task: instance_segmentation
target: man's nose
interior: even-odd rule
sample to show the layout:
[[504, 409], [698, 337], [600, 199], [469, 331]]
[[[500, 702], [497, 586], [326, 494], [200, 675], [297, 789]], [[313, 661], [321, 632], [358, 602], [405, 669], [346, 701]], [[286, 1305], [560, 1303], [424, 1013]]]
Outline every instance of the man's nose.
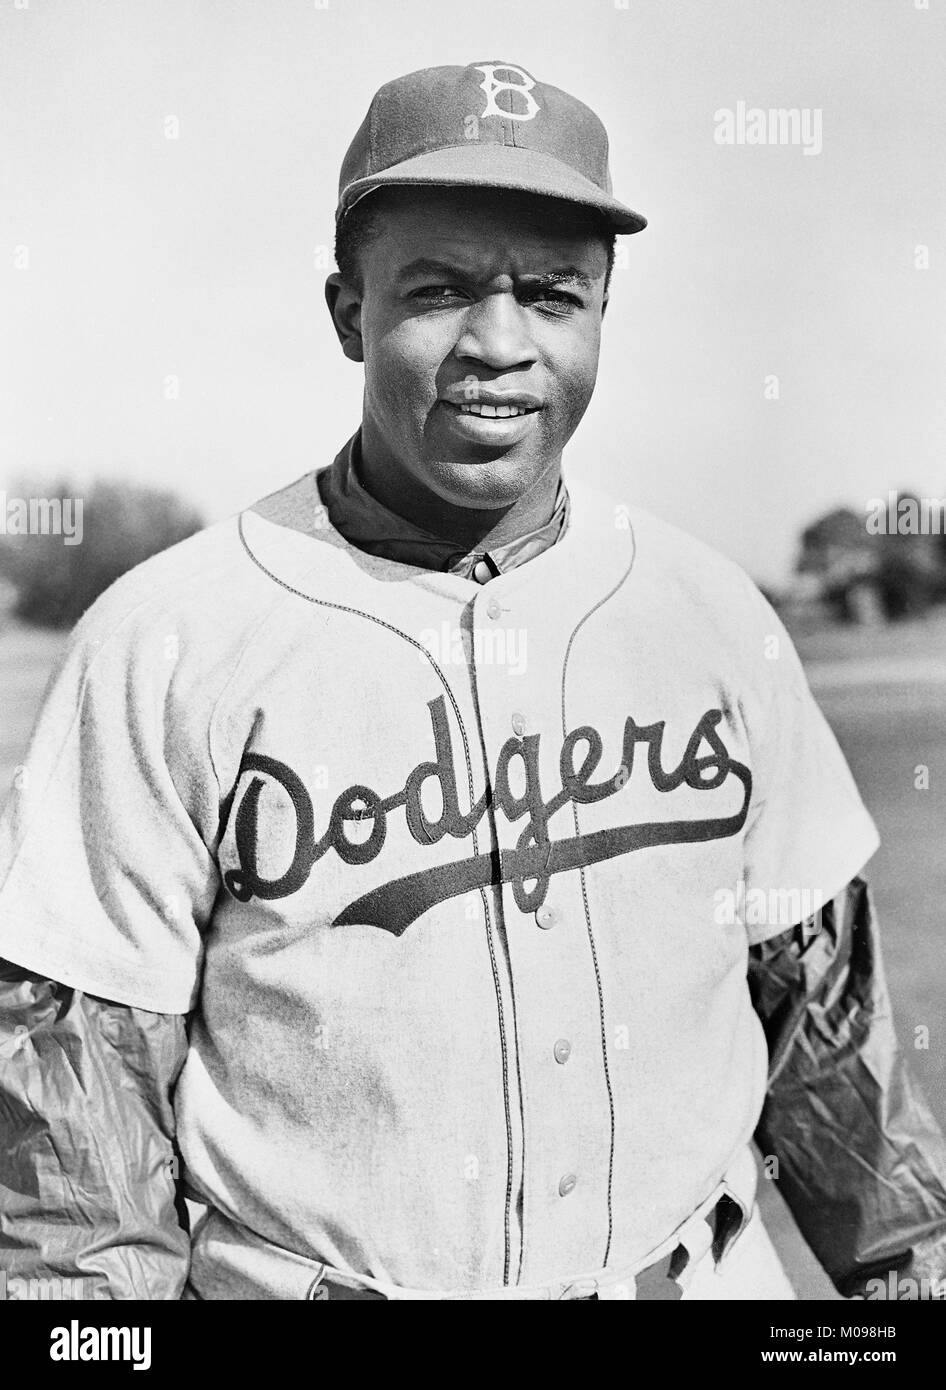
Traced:
[[454, 350], [456, 356], [461, 360], [478, 362], [496, 371], [534, 362], [537, 354], [529, 329], [527, 310], [517, 302], [514, 294], [507, 292], [497, 292], [485, 295], [465, 310], [463, 328]]

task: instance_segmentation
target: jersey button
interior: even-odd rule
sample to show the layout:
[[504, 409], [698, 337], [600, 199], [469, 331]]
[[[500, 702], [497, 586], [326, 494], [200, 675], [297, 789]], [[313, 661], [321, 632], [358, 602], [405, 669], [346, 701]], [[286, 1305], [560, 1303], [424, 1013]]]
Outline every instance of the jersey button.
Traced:
[[527, 723], [525, 716], [520, 712], [515, 712], [512, 716], [511, 722], [513, 730], [517, 737], [521, 738], [526, 731]]
[[577, 1183], [577, 1175], [570, 1173], [561, 1177], [558, 1187], [559, 1195], [564, 1197], [570, 1194], [574, 1189]]
[[489, 618], [494, 620], [500, 617], [502, 610], [500, 602], [495, 598], [491, 598], [486, 606], [486, 611]]
[[559, 1039], [554, 1045], [553, 1052], [556, 1062], [563, 1064], [567, 1062], [571, 1053], [571, 1043], [566, 1039]]
[[557, 920], [555, 910], [548, 906], [543, 906], [536, 911], [535, 916], [538, 926], [543, 929], [548, 929], [552, 927]]

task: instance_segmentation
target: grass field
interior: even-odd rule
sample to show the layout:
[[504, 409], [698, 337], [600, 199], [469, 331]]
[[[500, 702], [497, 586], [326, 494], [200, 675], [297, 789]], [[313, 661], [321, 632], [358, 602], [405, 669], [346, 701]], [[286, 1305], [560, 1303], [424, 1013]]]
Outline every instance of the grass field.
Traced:
[[[798, 629], [795, 636], [816, 695], [847, 756], [867, 804], [879, 826], [883, 843], [868, 872], [884, 934], [887, 969], [901, 1038], [940, 1122], [946, 1122], [946, 1015], [944, 1011], [946, 898], [946, 615], [939, 613], [929, 619], [884, 629]], [[40, 698], [66, 637], [7, 623], [0, 624], [0, 800], [4, 799], [24, 753]], [[766, 1220], [801, 1298], [817, 1299], [837, 1296], [795, 1230], [790, 1216], [771, 1184], [763, 1183], [761, 1197]], [[914, 1029], [922, 1024], [930, 1030], [929, 1050], [914, 1049]], [[916, 770], [921, 764], [929, 769], [929, 789], [916, 788]]]

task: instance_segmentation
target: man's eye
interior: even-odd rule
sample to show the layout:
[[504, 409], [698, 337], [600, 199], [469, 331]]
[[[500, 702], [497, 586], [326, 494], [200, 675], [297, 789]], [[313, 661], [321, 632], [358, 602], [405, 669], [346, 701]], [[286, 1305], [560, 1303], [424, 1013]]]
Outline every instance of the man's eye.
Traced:
[[582, 307], [582, 301], [575, 296], [566, 292], [549, 289], [540, 289], [533, 291], [525, 291], [522, 296], [523, 302], [550, 305], [556, 312]]
[[[582, 301], [574, 295], [567, 292], [544, 287], [533, 289], [522, 289], [518, 296], [520, 303], [545, 307], [549, 312], [560, 314], [582, 306]], [[464, 299], [464, 292], [455, 286], [447, 285], [431, 285], [418, 288], [410, 293], [412, 299], [430, 302], [450, 302]]]
[[411, 297], [417, 299], [445, 299], [461, 293], [456, 287], [447, 285], [442, 285], [438, 286], [428, 286], [422, 287], [414, 291]]

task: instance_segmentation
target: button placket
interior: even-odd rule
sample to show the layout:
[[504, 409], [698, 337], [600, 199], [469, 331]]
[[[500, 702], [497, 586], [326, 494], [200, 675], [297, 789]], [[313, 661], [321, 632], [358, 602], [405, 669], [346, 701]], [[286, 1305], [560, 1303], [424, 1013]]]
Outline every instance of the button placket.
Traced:
[[[523, 1142], [533, 1159], [522, 1175], [522, 1279], [542, 1277], [551, 1258], [591, 1263], [600, 1256], [598, 1229], [605, 1221], [607, 1115], [601, 1095], [597, 1003], [593, 972], [589, 973], [579, 878], [568, 873], [550, 878], [547, 899], [529, 912], [518, 907], [512, 882], [503, 882], [500, 892], [510, 975], [519, 1024], [514, 1035], [520, 1061], [510, 1074], [521, 1079]], [[534, 660], [516, 681], [508, 679], [508, 671], [490, 662], [476, 663], [474, 678], [478, 687], [484, 744], [490, 776], [494, 776], [503, 748], [514, 763], [521, 757], [511, 740], [537, 739], [540, 796], [547, 803], [560, 787], [561, 716], [558, 693], [540, 675]], [[474, 620], [479, 627], [512, 621], [519, 608], [487, 590], [475, 601]], [[515, 863], [525, 815], [510, 820], [499, 808], [494, 809], [498, 852]], [[549, 837], [567, 837], [571, 830], [564, 810]], [[523, 771], [515, 766], [510, 781], [518, 789]], [[547, 635], [542, 624], [534, 640], [544, 643]], [[560, 1202], [577, 1188], [569, 1203]]]

